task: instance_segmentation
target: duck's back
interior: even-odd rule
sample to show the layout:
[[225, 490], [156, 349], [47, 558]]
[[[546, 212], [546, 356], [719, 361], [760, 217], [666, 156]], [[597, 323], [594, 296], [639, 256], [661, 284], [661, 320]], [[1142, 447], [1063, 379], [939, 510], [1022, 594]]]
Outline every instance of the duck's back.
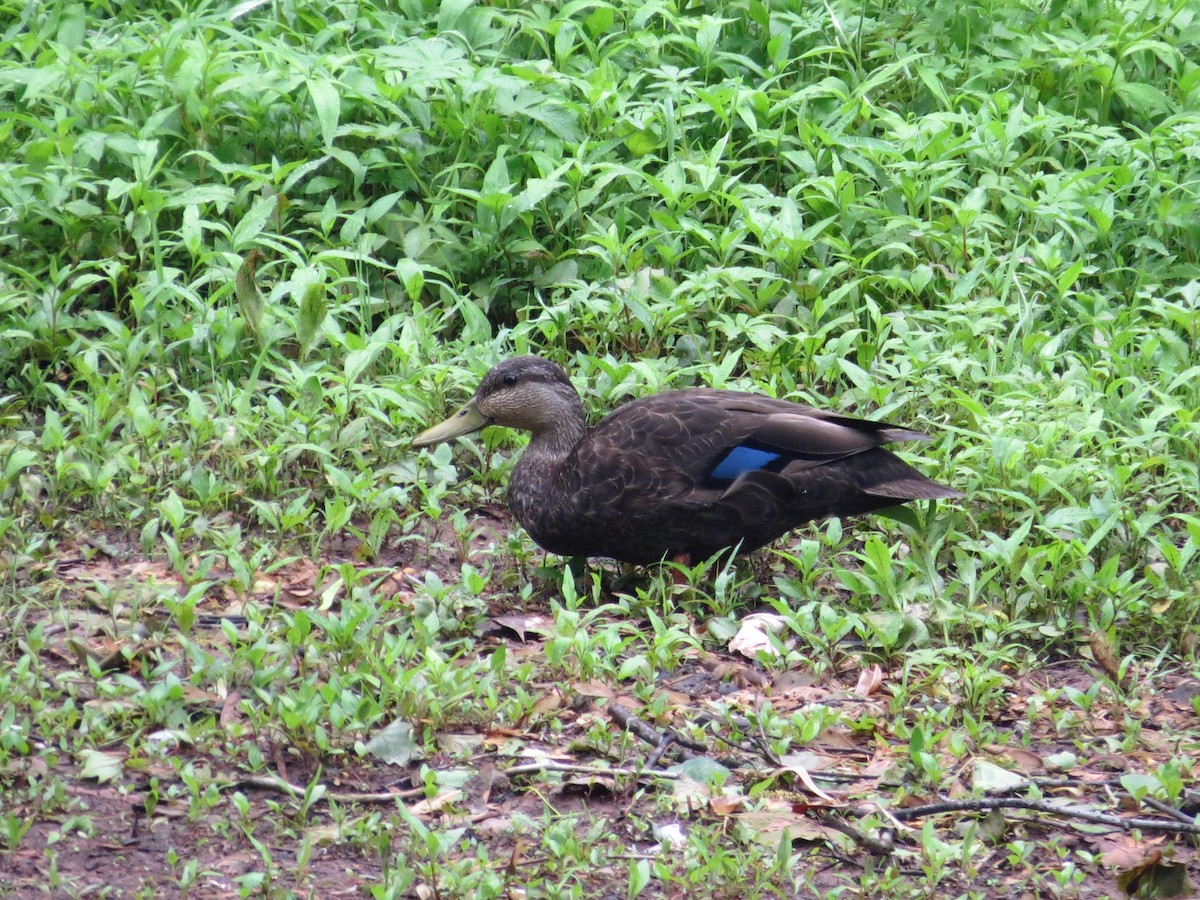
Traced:
[[523, 459], [510, 483], [510, 501], [518, 518], [539, 544], [562, 555], [606, 556], [643, 565], [667, 558], [704, 559], [725, 548], [739, 546], [742, 552], [760, 547], [800, 524], [817, 518], [860, 514], [914, 499], [962, 496], [927, 478], [879, 445], [890, 441], [920, 439], [923, 434], [880, 423], [842, 416], [759, 395], [730, 391], [691, 389], [663, 393], [624, 404], [590, 430], [556, 471], [522, 472]]

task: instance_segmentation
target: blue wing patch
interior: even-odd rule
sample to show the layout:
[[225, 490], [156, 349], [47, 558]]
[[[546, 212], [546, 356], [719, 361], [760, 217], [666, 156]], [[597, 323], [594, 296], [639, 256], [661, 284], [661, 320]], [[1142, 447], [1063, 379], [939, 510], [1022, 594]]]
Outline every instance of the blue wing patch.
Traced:
[[765, 468], [775, 461], [781, 458], [781, 454], [754, 448], [748, 446], [740, 445], [734, 447], [727, 453], [710, 473], [708, 477], [718, 480], [733, 480], [746, 472]]

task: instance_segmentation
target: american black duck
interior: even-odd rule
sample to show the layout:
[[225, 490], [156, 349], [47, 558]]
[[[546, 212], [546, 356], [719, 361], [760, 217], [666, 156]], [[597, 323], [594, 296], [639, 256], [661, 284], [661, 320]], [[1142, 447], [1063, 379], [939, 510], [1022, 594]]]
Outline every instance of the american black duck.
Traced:
[[695, 562], [730, 547], [744, 553], [762, 546], [799, 525], [818, 518], [862, 514], [915, 499], [954, 498], [963, 494], [929, 479], [879, 445], [889, 442], [928, 439], [924, 434], [884, 423], [857, 419], [751, 393], [710, 389], [674, 390], [625, 403], [589, 430], [580, 398], [561, 366], [538, 357], [526, 356], [504, 360], [489, 371], [471, 400], [451, 418], [426, 430], [413, 441], [413, 447], [431, 446], [494, 424], [531, 432], [531, 440], [511, 473], [508, 494], [511, 511], [536, 542], [545, 549], [564, 556], [602, 556], [645, 565], [667, 558]]

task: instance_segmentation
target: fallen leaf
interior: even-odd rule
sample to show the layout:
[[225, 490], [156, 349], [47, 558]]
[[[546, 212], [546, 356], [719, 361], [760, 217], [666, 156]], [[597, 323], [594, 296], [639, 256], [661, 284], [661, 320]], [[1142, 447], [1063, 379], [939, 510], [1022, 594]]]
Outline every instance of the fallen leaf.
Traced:
[[1174, 863], [1163, 863], [1161, 850], [1155, 849], [1136, 865], [1117, 874], [1117, 885], [1129, 896], [1164, 898], [1182, 897], [1190, 895], [1190, 887], [1187, 877], [1187, 869], [1185, 865]]
[[397, 719], [388, 725], [367, 742], [366, 751], [387, 763], [400, 766], [407, 765], [414, 755], [413, 726], [404, 719]]
[[771, 613], [753, 613], [743, 617], [739, 630], [729, 642], [727, 649], [752, 659], [757, 659], [760, 653], [773, 657], [778, 655], [771, 642], [770, 635], [785, 632], [786, 624], [782, 616]]
[[1027, 779], [1022, 775], [1007, 770], [985, 760], [980, 759], [975, 761], [972, 779], [972, 788], [976, 791], [989, 792], [1004, 791], [1026, 783]]
[[[807, 769], [803, 766], [795, 762], [789, 762], [786, 755], [781, 761], [783, 763], [782, 770], [790, 772], [797, 778], [808, 792], [829, 804], [833, 804], [837, 802], [834, 798], [817, 787]], [[796, 758], [799, 754], [787, 754]]]
[[709, 802], [710, 810], [719, 815], [729, 815], [743, 808], [747, 801], [745, 797], [740, 795], [723, 795], [712, 797]]
[[785, 768], [799, 768], [809, 772], [822, 770], [835, 765], [840, 761], [838, 758], [805, 750], [797, 750], [783, 755], [780, 760]]
[[1120, 664], [1116, 648], [1106, 633], [1102, 631], [1093, 631], [1089, 638], [1089, 644], [1093, 657], [1109, 677], [1115, 682], [1119, 681], [1119, 670]]
[[408, 811], [415, 816], [427, 816], [441, 811], [462, 799], [463, 791], [456, 789], [451, 789], [443, 792], [432, 798], [426, 798], [408, 806]]
[[1133, 870], [1158, 851], [1147, 846], [1147, 842], [1138, 840], [1127, 834], [1115, 833], [1097, 837], [1093, 844], [1095, 850], [1099, 852], [1100, 861], [1107, 866], [1129, 870]]
[[482, 735], [471, 733], [467, 734], [441, 733], [436, 736], [436, 742], [439, 750], [452, 756], [464, 756], [470, 754], [479, 749], [486, 738]]
[[536, 700], [531, 708], [526, 718], [543, 715], [556, 710], [562, 705], [563, 696], [562, 691], [557, 688], [552, 688]]
[[869, 697], [878, 691], [883, 682], [883, 672], [880, 666], [876, 664], [860, 672], [854, 691], [855, 695], [862, 697]]
[[228, 730], [233, 723], [243, 720], [245, 718], [240, 708], [240, 703], [242, 698], [239, 692], [232, 690], [227, 695], [224, 700], [219, 717], [219, 722], [223, 729]]
[[84, 778], [93, 778], [102, 783], [116, 779], [122, 774], [125, 755], [91, 749], [84, 749], [79, 752], [78, 758], [81, 763], [81, 770], [80, 775]]
[[989, 744], [984, 748], [998, 759], [1011, 762], [1016, 770], [1026, 775], [1043, 771], [1045, 766], [1041, 757], [1037, 754], [1022, 748], [1009, 747], [993, 744]]
[[612, 688], [598, 681], [590, 680], [573, 685], [573, 689], [576, 694], [587, 697], [596, 698], [610, 699], [614, 697], [615, 693]]
[[733, 817], [738, 826], [755, 842], [775, 849], [783, 840], [790, 844], [798, 840], [811, 841], [830, 840], [838, 833], [820, 824], [808, 816], [787, 810], [773, 809], [764, 809], [739, 813]]

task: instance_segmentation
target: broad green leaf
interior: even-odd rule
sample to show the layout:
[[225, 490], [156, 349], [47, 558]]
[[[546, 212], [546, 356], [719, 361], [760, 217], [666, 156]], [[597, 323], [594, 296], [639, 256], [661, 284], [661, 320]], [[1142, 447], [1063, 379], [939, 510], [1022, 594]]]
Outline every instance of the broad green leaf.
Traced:
[[200, 224], [199, 208], [194, 204], [190, 204], [185, 207], [180, 232], [184, 245], [193, 256], [199, 256], [201, 251], [202, 232]]
[[365, 746], [366, 751], [386, 763], [399, 766], [407, 765], [414, 757], [417, 749], [414, 742], [414, 730], [412, 725], [404, 719], [396, 719], [370, 739]]
[[310, 78], [305, 82], [314, 104], [325, 148], [332, 148], [340, 119], [341, 107], [341, 99], [336, 85], [328, 80], [320, 78]]
[[92, 779], [102, 783], [115, 780], [123, 774], [125, 754], [85, 748], [79, 751], [78, 758], [82, 764], [80, 774], [83, 778]]
[[326, 315], [326, 300], [327, 288], [324, 281], [309, 284], [303, 292], [297, 317], [297, 337], [301, 350], [301, 358], [306, 357]]
[[264, 228], [276, 209], [277, 200], [274, 195], [257, 198], [247, 213], [238, 223], [233, 232], [232, 243], [235, 250], [239, 250], [247, 245], [255, 243], [260, 240]]
[[251, 250], [246, 256], [237, 273], [236, 280], [236, 293], [243, 318], [252, 334], [261, 346], [264, 340], [262, 332], [262, 324], [265, 313], [265, 303], [257, 287], [256, 277], [257, 267], [262, 255], [258, 250]]

